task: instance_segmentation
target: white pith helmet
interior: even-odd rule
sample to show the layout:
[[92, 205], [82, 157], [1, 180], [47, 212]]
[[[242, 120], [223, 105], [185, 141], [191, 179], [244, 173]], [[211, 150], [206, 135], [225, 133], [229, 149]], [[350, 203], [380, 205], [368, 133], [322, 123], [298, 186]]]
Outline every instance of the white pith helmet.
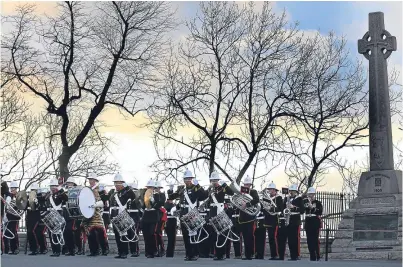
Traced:
[[289, 187], [289, 191], [298, 191], [298, 186], [295, 184], [293, 184]]
[[87, 179], [93, 179], [99, 181], [99, 180], [96, 174], [92, 172], [91, 171], [88, 175]]
[[38, 183], [35, 182], [31, 184], [30, 189], [33, 190], [38, 190], [39, 186], [38, 187]]
[[311, 187], [309, 189], [308, 187], [307, 194], [315, 194], [316, 192], [315, 188]]
[[125, 182], [121, 174], [119, 173], [117, 173], [114, 177], [113, 183], [114, 182], [120, 182], [124, 183]]
[[151, 179], [147, 182], [146, 187], [155, 187], [155, 182]]
[[49, 185], [50, 186], [59, 186], [58, 181], [57, 179], [51, 179]]
[[193, 174], [190, 170], [187, 169], [184, 174], [183, 179], [195, 178]]
[[138, 189], [138, 184], [134, 182], [134, 183], [131, 184], [131, 187], [134, 189]]
[[209, 179], [212, 180], [220, 180], [220, 178], [218, 172], [214, 171], [211, 173], [211, 174]]
[[244, 186], [245, 185], [248, 184], [252, 184], [252, 180], [248, 174], [243, 181]]
[[272, 182], [268, 184], [266, 188], [267, 189], [274, 189], [278, 191], [278, 189], [277, 189], [275, 184]]
[[69, 177], [66, 182], [67, 183], [72, 183], [76, 185], [77, 185], [77, 184], [74, 178], [73, 177]]
[[18, 185], [16, 181], [12, 181], [10, 184], [9, 188], [18, 188]]

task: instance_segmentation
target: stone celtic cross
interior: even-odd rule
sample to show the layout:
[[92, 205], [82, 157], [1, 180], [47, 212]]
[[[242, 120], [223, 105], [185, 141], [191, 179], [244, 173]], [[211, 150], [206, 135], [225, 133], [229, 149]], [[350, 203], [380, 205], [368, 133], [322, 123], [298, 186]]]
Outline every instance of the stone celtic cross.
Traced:
[[386, 59], [391, 55], [392, 51], [396, 51], [397, 44], [396, 37], [392, 36], [389, 32], [385, 30], [384, 21], [384, 14], [380, 12], [369, 13], [369, 31], [365, 33], [362, 39], [358, 40], [358, 52], [364, 55], [365, 58], [369, 60], [369, 125], [370, 159], [370, 171], [383, 170], [394, 170], [393, 155], [393, 150], [390, 107], [388, 80], [387, 63]]

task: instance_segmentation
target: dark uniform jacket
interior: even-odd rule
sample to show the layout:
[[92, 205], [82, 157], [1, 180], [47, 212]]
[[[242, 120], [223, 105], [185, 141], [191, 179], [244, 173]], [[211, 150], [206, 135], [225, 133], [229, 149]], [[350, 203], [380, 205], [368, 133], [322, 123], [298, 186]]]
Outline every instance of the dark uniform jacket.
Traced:
[[[305, 225], [311, 224], [318, 228], [321, 227], [321, 220], [320, 216], [322, 215], [323, 209], [322, 203], [318, 200], [315, 199], [311, 204], [313, 205], [313, 208], [305, 207], [305, 205], [304, 204], [305, 214], [306, 212], [305, 219]], [[308, 203], [309, 202], [307, 198], [306, 200], [305, 198], [304, 203]]]
[[9, 205], [16, 211], [19, 216], [13, 214], [14, 212], [12, 213], [8, 213], [12, 210], [7, 210], [7, 205], [6, 207], [6, 216], [9, 221], [16, 221], [20, 220], [23, 213], [24, 213], [23, 209], [22, 211], [17, 208], [16, 205], [16, 197], [11, 194], [9, 196], [11, 197], [11, 201], [8, 205]]
[[[63, 216], [65, 211], [64, 212], [63, 206], [65, 206], [67, 201], [68, 201], [68, 197], [66, 193], [63, 190], [59, 190], [59, 191], [53, 194], [53, 192], [47, 199], [47, 207], [50, 209], [56, 209], [59, 214]], [[55, 207], [52, 206], [50, 199], [52, 199], [54, 203]]]
[[127, 186], [117, 192], [114, 189], [112, 192], [110, 200], [111, 206], [110, 210], [111, 212], [111, 219], [115, 217], [119, 214], [119, 205], [115, 198], [115, 194], [116, 195], [119, 200], [121, 205], [124, 206], [128, 203], [129, 199], [130, 201], [134, 199], [135, 199], [135, 195], [131, 188]]
[[291, 212], [289, 224], [292, 225], [300, 225], [301, 223], [301, 214], [305, 213], [304, 212], [304, 203], [303, 199], [299, 196], [293, 197], [287, 196], [284, 200], [284, 208], [288, 207], [287, 206], [287, 202], [290, 201], [291, 204], [295, 206], [296, 207], [291, 208], [290, 211]]
[[[253, 206], [258, 204], [260, 202], [258, 194], [256, 190], [248, 188], [243, 188], [244, 192], [249, 194], [252, 198], [253, 199], [249, 202], [249, 206]], [[241, 210], [239, 214], [238, 221], [239, 225], [240, 224], [246, 223], [254, 221], [256, 217], [254, 216], [252, 216], [246, 213]]]
[[[284, 206], [282, 197], [280, 195], [276, 195], [276, 196], [272, 198], [273, 202], [275, 203], [276, 207], [271, 207], [269, 211], [269, 212], [262, 208], [263, 212], [265, 216], [264, 225], [268, 227], [274, 227], [278, 225], [280, 215], [283, 211]], [[263, 197], [263, 201], [265, 201], [269, 203], [271, 203], [271, 201], [264, 198]], [[275, 215], [270, 215], [273, 214]]]
[[166, 210], [168, 215], [167, 217], [166, 228], [172, 228], [172, 227], [176, 228], [177, 224], [177, 218], [175, 216], [171, 215], [171, 212], [172, 208], [176, 205], [172, 202], [173, 203], [167, 202], [165, 202], [164, 207]]
[[105, 224], [108, 225], [110, 224], [110, 195], [105, 192], [107, 191], [103, 190], [101, 191], [99, 191], [99, 195], [101, 200], [102, 200], [104, 205], [103, 207], [102, 216]]
[[[234, 193], [228, 185], [224, 183], [222, 186], [219, 186], [214, 188], [210, 188], [208, 192], [208, 199], [207, 199], [209, 210], [207, 214], [207, 219], [213, 218], [214, 217], [218, 215], [218, 209], [217, 205], [218, 203], [218, 205], [222, 205], [223, 210], [224, 209], [226, 202], [226, 195], [234, 195]], [[215, 197], [217, 202], [217, 204], [214, 202], [213, 197], [214, 195]]]
[[161, 211], [159, 210], [164, 204], [164, 197], [162, 197], [160, 193], [154, 193], [153, 196], [154, 200], [151, 204], [151, 208], [147, 210], [145, 204], [143, 204], [143, 209], [144, 211], [142, 219], [142, 223], [157, 223], [161, 218]]
[[[172, 200], [179, 199], [179, 202], [176, 209], [180, 209], [180, 216], [182, 216], [188, 213], [190, 209], [190, 205], [195, 205], [195, 207], [199, 207], [199, 201], [204, 201], [207, 197], [207, 192], [199, 185], [193, 185], [184, 188], [182, 189], [177, 188], [179, 189], [175, 193], [170, 190], [168, 190], [168, 199]], [[187, 203], [185, 195], [185, 191], [188, 195], [189, 199], [192, 203]]]
[[137, 190], [132, 189], [133, 192], [136, 197], [129, 202], [127, 206], [127, 209], [129, 213], [131, 218], [136, 222], [139, 222], [142, 216], [142, 206], [138, 199]]

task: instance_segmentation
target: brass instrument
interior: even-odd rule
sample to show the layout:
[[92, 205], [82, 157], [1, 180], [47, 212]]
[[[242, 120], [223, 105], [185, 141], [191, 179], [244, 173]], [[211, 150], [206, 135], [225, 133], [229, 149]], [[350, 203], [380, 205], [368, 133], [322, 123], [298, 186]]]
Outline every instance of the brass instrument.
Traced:
[[16, 194], [15, 205], [19, 210], [25, 210], [27, 208], [28, 202], [28, 196], [25, 190], [21, 190], [23, 191], [20, 191]]
[[36, 210], [35, 199], [37, 199], [37, 195], [36, 190], [31, 190], [30, 194], [29, 192], [28, 201], [29, 205], [31, 209], [31, 211], [35, 211]]
[[[276, 215], [276, 212], [271, 210], [274, 208], [277, 208], [277, 206], [271, 197], [267, 192], [266, 190], [263, 190], [260, 195], [260, 202], [263, 208], [267, 212], [271, 215]], [[270, 202], [265, 201], [264, 199], [268, 199]]]
[[246, 204], [250, 202], [254, 199], [248, 194], [243, 194], [241, 193], [239, 185], [238, 185], [233, 181], [230, 186], [231, 190], [235, 193], [231, 198], [230, 200], [233, 206], [244, 212], [249, 215], [254, 216], [255, 216], [259, 213], [261, 208], [260, 204], [253, 206], [248, 207]]
[[144, 202], [146, 209], [151, 209], [152, 207], [152, 203], [150, 202], [153, 202], [153, 194], [154, 190], [151, 188], [149, 189], [147, 189], [144, 194]]
[[291, 213], [289, 206], [290, 206], [290, 196], [288, 196], [287, 199], [286, 207], [283, 212], [284, 214], [285, 221], [285, 225], [288, 226], [289, 224]]

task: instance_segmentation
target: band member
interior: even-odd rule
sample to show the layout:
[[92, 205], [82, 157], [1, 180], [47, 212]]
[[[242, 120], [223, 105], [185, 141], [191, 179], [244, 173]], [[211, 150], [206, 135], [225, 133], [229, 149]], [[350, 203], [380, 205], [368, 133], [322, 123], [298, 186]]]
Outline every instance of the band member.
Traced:
[[[101, 200], [102, 200], [104, 205], [102, 213], [102, 217], [104, 224], [105, 231], [108, 232], [109, 227], [111, 222], [110, 221], [110, 202], [109, 204], [110, 195], [106, 192], [105, 185], [101, 184], [99, 184], [99, 193]], [[106, 246], [107, 253], [109, 253], [109, 243], [108, 236], [106, 233], [106, 242], [105, 246]]]
[[[39, 254], [46, 254], [47, 252], [47, 243], [46, 232], [47, 228], [45, 224], [44, 224], [42, 220], [41, 219], [35, 227], [35, 235], [37, 242], [39, 246]], [[50, 193], [47, 188], [38, 188], [37, 192], [37, 196], [36, 196], [38, 203], [35, 205], [40, 214], [46, 213], [47, 209], [47, 198], [50, 194]]]
[[265, 219], [265, 215], [262, 209], [261, 209], [257, 215], [256, 218], [256, 226], [254, 234], [255, 238], [255, 259], [264, 259], [265, 252], [266, 246], [266, 232]]
[[[67, 256], [75, 256], [75, 236], [74, 236], [76, 229], [76, 220], [70, 217], [70, 215], [66, 207], [63, 207], [63, 215], [65, 219], [66, 223], [65, 229], [63, 233], [64, 238], [66, 247], [68, 251], [68, 252], [63, 255]], [[77, 185], [73, 177], [69, 177], [66, 182], [65, 184], [68, 189], [72, 189], [77, 186]]]
[[102, 217], [102, 213], [104, 206], [104, 204], [99, 195], [98, 189], [99, 181], [95, 173], [89, 173], [87, 178], [89, 182], [89, 186], [92, 190], [95, 196], [96, 202], [94, 206], [95, 212], [93, 216], [89, 219], [83, 219], [81, 223], [85, 231], [87, 237], [90, 253], [90, 254], [86, 256], [97, 256], [99, 250], [98, 241], [103, 254], [101, 255], [106, 256], [108, 252], [106, 245], [106, 231], [104, 227], [104, 223]]
[[[195, 185], [192, 183], [192, 179], [195, 178], [190, 170], [186, 170], [184, 174], [183, 179], [185, 184], [185, 188], [178, 187], [178, 190], [174, 193], [168, 195], [168, 199], [173, 200], [179, 198], [179, 202], [178, 207], [180, 210], [180, 216], [187, 214], [190, 210], [198, 206], [198, 201], [203, 201], [206, 197], [206, 193], [204, 189], [199, 185]], [[198, 248], [197, 244], [191, 244], [188, 230], [185, 225], [181, 221], [181, 226], [183, 238], [185, 246], [186, 254], [185, 261], [194, 261], [198, 259]]]
[[306, 231], [308, 248], [310, 253], [310, 261], [320, 261], [320, 244], [319, 237], [321, 226], [321, 216], [323, 211], [323, 207], [321, 202], [315, 199], [316, 190], [311, 186], [307, 191], [307, 198], [304, 205], [305, 209], [305, 229]]
[[[138, 195], [138, 184], [134, 183], [130, 185], [136, 197], [133, 199], [128, 203], [127, 210], [131, 218], [134, 220], [135, 224], [135, 233], [132, 231], [129, 231], [128, 234], [129, 239], [133, 239], [136, 232], [137, 236], [139, 236], [140, 222], [142, 216], [141, 211], [141, 203], [139, 202]], [[131, 257], [137, 257], [140, 255], [139, 246], [139, 242], [129, 242], [129, 246], [131, 255]]]
[[[209, 189], [207, 202], [210, 210], [207, 214], [208, 219], [212, 218], [216, 216], [221, 212], [225, 212], [224, 208], [225, 206], [225, 194], [231, 195], [235, 194], [224, 181], [220, 180], [218, 172], [213, 171], [210, 176], [210, 180], [211, 184]], [[214, 260], [224, 260], [225, 251], [226, 243], [226, 236], [221, 235], [217, 235], [215, 231], [210, 232], [211, 242], [214, 242], [215, 248], [215, 255]]]
[[[172, 208], [175, 207], [174, 200], [167, 199], [165, 203], [164, 207], [167, 212], [167, 221], [165, 227], [165, 231], [167, 236], [168, 242], [166, 252], [166, 257], [174, 257], [175, 245], [176, 241], [177, 227], [177, 218], [171, 210], [175, 211], [176, 210]], [[170, 185], [170, 189], [168, 190], [168, 194], [172, 193], [174, 185]]]
[[[147, 258], [153, 258], [157, 253], [157, 231], [158, 223], [160, 219], [160, 213], [159, 208], [164, 204], [160, 202], [160, 196], [158, 193], [154, 194], [155, 182], [151, 179], [146, 183], [147, 190], [145, 194], [145, 198], [143, 207], [144, 211], [141, 223], [145, 246], [145, 253]], [[146, 201], [149, 200], [149, 203]]]
[[[242, 260], [251, 260], [255, 252], [254, 239], [255, 238], [254, 233], [256, 226], [255, 221], [255, 217], [248, 214], [241, 210], [238, 218], [238, 222], [240, 225], [240, 232], [243, 237], [245, 252], [245, 258]], [[253, 199], [248, 204], [252, 206], [259, 204], [259, 197], [257, 191], [251, 188], [252, 186], [252, 180], [248, 175], [244, 180], [243, 184], [244, 184], [241, 188], [241, 193], [245, 194], [249, 194]]]
[[[209, 237], [198, 243], [199, 258], [204, 258], [213, 258], [214, 256], [214, 243], [210, 241]], [[199, 214], [204, 218], [206, 222], [203, 227], [207, 230], [208, 234], [209, 233], [213, 231], [212, 227], [208, 224], [207, 215], [207, 213], [210, 211], [209, 207], [205, 207], [205, 208], [201, 210], [199, 208]], [[203, 206], [205, 205], [204, 201], [200, 201], [198, 206]], [[204, 236], [204, 233], [201, 233], [202, 237]]]
[[[49, 187], [50, 185], [51, 194], [47, 199], [47, 204], [49, 209], [51, 209], [56, 210], [59, 214], [63, 216], [63, 212], [62, 208], [68, 200], [68, 196], [67, 196], [62, 188], [59, 184], [57, 179], [52, 179], [50, 182]], [[61, 252], [62, 247], [59, 242], [55, 242], [60, 238], [56, 235], [52, 234], [49, 229], [49, 235], [51, 239], [51, 245], [53, 254], [49, 256], [54, 257], [59, 257]]]
[[233, 245], [234, 249], [235, 259], [241, 259], [242, 257], [242, 236], [240, 233], [240, 227], [238, 221], [239, 214], [239, 210], [234, 207], [233, 206], [230, 201], [230, 198], [226, 196], [226, 197], [225, 201], [227, 206], [226, 211], [227, 211], [227, 215], [231, 218], [233, 225], [231, 229], [232, 232], [239, 237], [239, 241], [234, 241], [228, 240], [227, 243], [226, 254], [227, 258], [230, 258], [231, 244]]
[[284, 209], [289, 209], [290, 215], [289, 223], [287, 227], [287, 233], [288, 243], [290, 254], [290, 260], [294, 261], [299, 259], [298, 258], [300, 246], [300, 234], [301, 216], [304, 212], [304, 204], [302, 198], [298, 196], [298, 189], [296, 184], [290, 186], [289, 190], [291, 194], [284, 199]]
[[[40, 214], [38, 207], [37, 207], [39, 203], [37, 198], [35, 196], [35, 199], [28, 198], [28, 202], [26, 216], [27, 237], [29, 245], [31, 251], [32, 252], [27, 255], [37, 255], [39, 243], [37, 242], [36, 229], [41, 219]], [[34, 191], [36, 195], [36, 193], [38, 189], [38, 184], [34, 182], [31, 186], [31, 190], [30, 197]]]
[[261, 200], [270, 204], [269, 210], [262, 210], [265, 214], [265, 226], [267, 229], [269, 241], [270, 249], [270, 256], [271, 254], [270, 260], [275, 260], [279, 259], [279, 243], [278, 238], [280, 215], [283, 210], [283, 206], [284, 206], [282, 197], [278, 194], [278, 190], [274, 183], [270, 183], [266, 188], [269, 194], [271, 200], [264, 198]]
[[[115, 190], [113, 191], [111, 190], [113, 193], [110, 200], [111, 206], [111, 220], [126, 209], [127, 205], [131, 199], [135, 199], [135, 195], [133, 191], [125, 182], [121, 174], [116, 174], [114, 178], [114, 182]], [[122, 242], [120, 238], [124, 239], [126, 237], [121, 237], [118, 231], [113, 226], [113, 230], [115, 235], [116, 244], [118, 249], [118, 256], [115, 256], [116, 259], [126, 259], [128, 252], [128, 246], [127, 242]]]
[[[1, 216], [0, 219], [2, 223], [5, 215], [5, 204], [6, 202], [10, 203], [11, 199], [11, 194], [8, 185], [6, 181], [3, 181], [1, 184], [1, 193], [2, 201], [0, 201], [1, 212]], [[9, 251], [9, 247], [8, 240], [5, 240], [5, 238], [2, 234], [1, 237], [1, 254], [6, 253], [7, 255]], [[3, 234], [3, 224], [1, 224], [2, 229], [1, 234], [2, 232]]]
[[[159, 219], [156, 232], [157, 242], [157, 255], [155, 256], [161, 257], [165, 255], [165, 249], [163, 237], [163, 229], [165, 228], [165, 224], [167, 220], [167, 214], [166, 210], [163, 206], [158, 210], [160, 221]], [[163, 187], [161, 182], [160, 181], [156, 181], [156, 186], [154, 190], [154, 194], [158, 194], [159, 200], [160, 201], [162, 205], [164, 205], [166, 198], [165, 193], [161, 192], [161, 190]]]
[[18, 183], [14, 181], [10, 183], [10, 196], [6, 196], [6, 201], [9, 208], [6, 206], [5, 216], [7, 221], [5, 227], [6, 227], [5, 231], [10, 234], [9, 235], [6, 234], [6, 237], [8, 239], [3, 241], [5, 242], [9, 241], [9, 248], [10, 250], [8, 254], [15, 255], [19, 253], [19, 244], [18, 229], [18, 225], [24, 211], [18, 210], [16, 206], [16, 198], [18, 187]]

